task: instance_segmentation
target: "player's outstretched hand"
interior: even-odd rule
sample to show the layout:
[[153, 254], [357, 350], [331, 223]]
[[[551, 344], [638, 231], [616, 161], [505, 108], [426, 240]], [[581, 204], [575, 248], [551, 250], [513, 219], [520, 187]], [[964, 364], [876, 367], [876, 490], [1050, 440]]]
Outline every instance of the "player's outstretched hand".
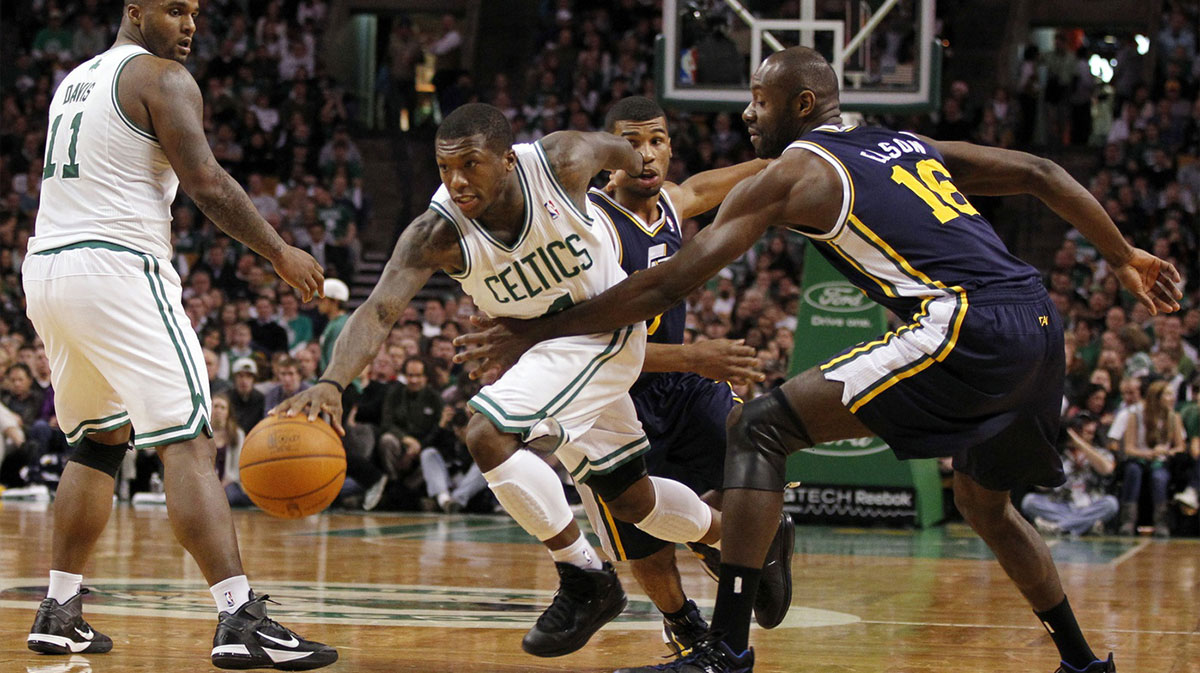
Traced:
[[300, 291], [303, 303], [310, 301], [314, 295], [323, 295], [324, 277], [323, 269], [309, 253], [290, 245], [285, 247], [278, 259], [272, 261], [274, 269], [278, 276], [294, 288]]
[[497, 377], [507, 371], [537, 341], [521, 334], [529, 331], [521, 329], [521, 325], [531, 322], [507, 318], [492, 319], [478, 314], [471, 318], [472, 324], [477, 327], [478, 331], [461, 335], [455, 338], [454, 345], [466, 349], [454, 356], [454, 362], [461, 363], [479, 360], [479, 366], [470, 373], [470, 379], [478, 379], [488, 372], [495, 370]]
[[336, 387], [327, 383], [318, 383], [285, 400], [267, 412], [271, 415], [294, 416], [298, 414], [307, 414], [308, 420], [313, 421], [322, 413], [327, 413], [332, 426], [339, 435], [345, 436], [345, 431], [341, 423], [342, 415], [342, 398]]
[[1183, 295], [1178, 285], [1181, 281], [1180, 274], [1172, 264], [1136, 247], [1132, 256], [1125, 264], [1115, 268], [1115, 273], [1121, 284], [1155, 315], [1160, 311], [1169, 313], [1180, 309], [1178, 301]]
[[693, 343], [688, 348], [688, 358], [692, 366], [692, 371], [702, 376], [719, 381], [726, 381], [737, 384], [765, 381], [765, 374], [760, 371], [761, 363], [757, 358], [755, 348], [745, 345], [744, 340], [712, 339]]

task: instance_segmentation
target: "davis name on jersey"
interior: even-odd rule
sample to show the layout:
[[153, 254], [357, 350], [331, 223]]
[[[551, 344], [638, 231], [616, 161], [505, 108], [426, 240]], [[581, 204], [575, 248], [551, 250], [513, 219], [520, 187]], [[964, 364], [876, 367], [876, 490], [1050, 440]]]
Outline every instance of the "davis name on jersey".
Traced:
[[595, 221], [592, 204], [585, 202], [586, 212], [580, 210], [558, 182], [541, 145], [537, 143], [513, 145], [517, 160], [515, 169], [525, 204], [522, 227], [512, 245], [500, 241], [481, 223], [464, 216], [443, 185], [433, 197], [429, 207], [453, 225], [460, 238], [464, 267], [461, 273], [451, 275], [474, 300], [479, 309], [492, 316], [531, 318], [558, 311], [597, 295], [626, 277], [617, 259], [615, 235], [609, 227]]

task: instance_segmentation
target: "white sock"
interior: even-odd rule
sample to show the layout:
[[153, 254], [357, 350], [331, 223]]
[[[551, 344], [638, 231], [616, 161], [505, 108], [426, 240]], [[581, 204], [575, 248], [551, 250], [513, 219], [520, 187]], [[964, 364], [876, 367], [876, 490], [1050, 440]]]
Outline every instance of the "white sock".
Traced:
[[49, 583], [47, 597], [52, 598], [61, 605], [65, 603], [79, 593], [82, 582], [82, 575], [52, 570], [49, 573]]
[[575, 542], [562, 549], [550, 551], [552, 557], [555, 562], [566, 563], [585, 569], [600, 569], [602, 564], [594, 549], [584, 536], [580, 535]]
[[224, 580], [210, 587], [210, 591], [216, 605], [218, 612], [224, 612], [233, 613], [250, 600], [250, 588], [247, 577], [243, 575], [238, 575]]

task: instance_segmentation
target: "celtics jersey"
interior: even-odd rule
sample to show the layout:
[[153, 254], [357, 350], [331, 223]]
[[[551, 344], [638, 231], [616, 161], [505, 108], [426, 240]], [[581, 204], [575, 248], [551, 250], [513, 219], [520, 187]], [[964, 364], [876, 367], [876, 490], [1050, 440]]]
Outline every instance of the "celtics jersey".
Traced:
[[559, 311], [596, 295], [627, 277], [618, 262], [613, 232], [608, 226], [593, 217], [590, 202], [584, 201], [588, 212], [580, 211], [559, 183], [540, 142], [513, 146], [517, 159], [515, 170], [524, 201], [523, 225], [511, 246], [498, 239], [481, 223], [464, 216], [443, 185], [433, 197], [430, 207], [455, 226], [461, 242], [464, 270], [452, 275], [473, 299], [476, 306], [490, 316], [529, 318]]
[[29, 240], [30, 254], [84, 241], [106, 241], [165, 259], [171, 257], [170, 210], [179, 182], [156, 137], [135, 125], [120, 107], [116, 91], [121, 72], [131, 59], [150, 53], [138, 45], [122, 45], [108, 50], [79, 65], [64, 78], [51, 100], [40, 203], [34, 237]]

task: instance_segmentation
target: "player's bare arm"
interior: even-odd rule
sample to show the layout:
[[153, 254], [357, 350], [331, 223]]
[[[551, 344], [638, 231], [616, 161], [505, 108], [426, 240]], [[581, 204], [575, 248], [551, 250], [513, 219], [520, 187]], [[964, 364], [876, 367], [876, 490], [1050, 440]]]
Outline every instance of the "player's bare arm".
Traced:
[[386, 339], [392, 327], [416, 294], [437, 270], [459, 272], [463, 265], [462, 253], [454, 226], [432, 210], [427, 210], [404, 230], [369, 297], [349, 317], [335, 344], [330, 363], [321, 376], [321, 382], [283, 402], [268, 413], [291, 415], [306, 412], [311, 421], [323, 412], [328, 413], [333, 426], [340, 434], [345, 434], [341, 422], [341, 391], [369, 365]]
[[203, 104], [200, 89], [191, 75], [179, 62], [143, 55], [130, 61], [120, 80], [119, 93], [121, 106], [133, 121], [156, 135], [184, 190], [220, 229], [271, 262], [280, 277], [299, 290], [306, 302], [323, 286], [323, 271], [310, 255], [285, 243], [268, 223], [261, 217], [240, 185], [221, 167], [212, 153], [203, 131]]
[[662, 186], [674, 204], [680, 217], [686, 219], [706, 212], [718, 206], [735, 186], [743, 180], [757, 174], [769, 164], [769, 159], [755, 159], [731, 166], [700, 172], [690, 177], [680, 184], [666, 183]]
[[833, 170], [816, 158], [793, 152], [776, 161], [756, 176], [742, 182], [728, 195], [714, 222], [668, 260], [649, 269], [637, 273], [594, 298], [555, 315], [528, 321], [483, 321], [487, 329], [456, 338], [455, 344], [468, 347], [455, 361], [483, 360], [474, 377], [492, 368], [507, 369], [533, 344], [554, 337], [611, 331], [662, 313], [748, 250], [772, 224], [797, 225], [827, 231], [834, 226], [841, 207], [841, 189]]
[[642, 174], [643, 168], [643, 157], [625, 140], [609, 133], [597, 132], [559, 131], [546, 136], [539, 141], [545, 151], [556, 176], [579, 208], [585, 212], [586, 192], [591, 179], [602, 170], [623, 170], [632, 175]]
[[1026, 153], [959, 142], [942, 142], [924, 139], [941, 152], [958, 188], [968, 194], [991, 195], [1031, 194], [1039, 199], [1091, 241], [1112, 267], [1123, 286], [1153, 313], [1178, 311], [1182, 292], [1178, 287], [1180, 275], [1173, 265], [1129, 244], [1095, 197], [1055, 162]]
[[710, 339], [688, 344], [647, 343], [642, 372], [691, 372], [710, 379], [740, 384], [765, 380], [765, 376], [759, 369], [761, 365], [754, 348], [745, 345], [744, 340]]

